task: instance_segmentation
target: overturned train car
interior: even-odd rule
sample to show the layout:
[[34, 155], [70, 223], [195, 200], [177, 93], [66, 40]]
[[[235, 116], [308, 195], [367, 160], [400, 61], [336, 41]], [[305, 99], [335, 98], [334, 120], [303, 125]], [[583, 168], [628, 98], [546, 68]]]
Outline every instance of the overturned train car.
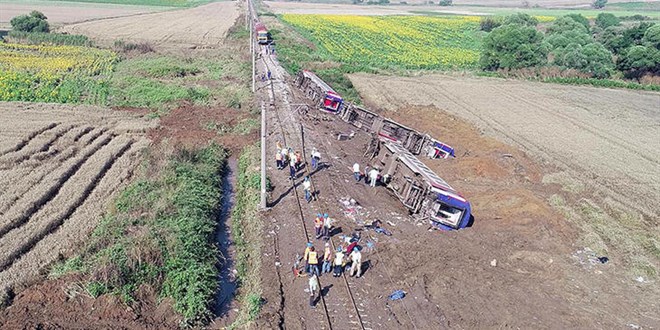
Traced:
[[326, 83], [312, 72], [307, 70], [303, 70], [296, 76], [295, 85], [305, 93], [306, 97], [316, 102], [321, 110], [332, 113], [338, 113], [341, 109], [343, 105], [343, 98], [337, 93]]
[[375, 135], [382, 142], [390, 141], [400, 143], [410, 152], [415, 155], [424, 155], [430, 158], [443, 158], [454, 157], [454, 149], [450, 146], [439, 141], [426, 134], [417, 131], [392, 120], [381, 116], [366, 109], [352, 104], [346, 104], [339, 94], [334, 91], [331, 87], [312, 72], [304, 69], [297, 76], [295, 82], [296, 86], [323, 111], [336, 114], [343, 120], [362, 130]]
[[423, 220], [428, 220], [435, 227], [446, 230], [452, 230], [464, 228], [471, 225], [471, 205], [465, 198], [400, 144], [393, 142], [384, 142], [379, 144], [378, 150], [375, 154], [375, 165], [380, 167], [382, 176], [381, 180], [397, 197], [408, 209], [410, 213]]

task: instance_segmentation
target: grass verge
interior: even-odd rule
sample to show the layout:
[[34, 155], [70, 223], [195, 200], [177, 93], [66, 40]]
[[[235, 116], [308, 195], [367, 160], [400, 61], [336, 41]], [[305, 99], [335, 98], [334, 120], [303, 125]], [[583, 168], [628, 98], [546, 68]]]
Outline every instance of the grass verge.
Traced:
[[227, 152], [216, 144], [198, 150], [181, 149], [173, 153], [164, 164], [158, 164], [157, 155], [149, 155], [147, 169], [164, 167], [160, 174], [145, 175], [125, 189], [114, 202], [112, 209], [93, 233], [92, 237], [82, 253], [53, 268], [50, 275], [56, 277], [72, 272], [83, 275], [88, 293], [95, 297], [105, 294], [119, 295], [125, 303], [130, 304], [135, 301], [137, 291], [144, 285], [152, 287], [161, 299], [172, 298], [174, 309], [181, 315], [184, 326], [204, 323], [212, 317], [211, 308], [218, 285], [218, 254], [214, 236], [222, 192], [221, 181]]
[[75, 35], [39, 32], [24, 32], [11, 30], [5, 38], [10, 40], [9, 42], [23, 43], [35, 45], [43, 44], [58, 45], [83, 46], [91, 46], [92, 43], [87, 36], [81, 35]]
[[263, 245], [262, 238], [263, 225], [257, 212], [260, 185], [259, 158], [259, 146], [250, 146], [245, 148], [240, 157], [238, 164], [238, 174], [235, 194], [236, 198], [232, 215], [232, 235], [236, 248], [236, 254], [235, 261], [239, 286], [238, 300], [241, 306], [234, 322], [230, 325], [230, 329], [246, 327], [258, 316], [262, 303], [261, 292], [261, 250]]
[[169, 55], [162, 55], [151, 53], [139, 55], [125, 59], [118, 64], [110, 82], [109, 104], [118, 107], [148, 108], [153, 110], [157, 113], [163, 113], [175, 107], [182, 101], [187, 101], [200, 105], [218, 105], [235, 108], [249, 107], [251, 100], [249, 85], [249, 66], [235, 54], [226, 53], [205, 56], [201, 54], [195, 57], [188, 57]]

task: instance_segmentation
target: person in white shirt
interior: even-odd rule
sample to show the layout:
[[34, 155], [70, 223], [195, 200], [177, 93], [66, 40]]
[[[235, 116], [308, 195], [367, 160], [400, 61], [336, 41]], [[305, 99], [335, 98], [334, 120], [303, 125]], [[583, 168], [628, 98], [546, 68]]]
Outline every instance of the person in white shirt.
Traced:
[[311, 155], [311, 165], [313, 170], [316, 170], [319, 164], [319, 163], [321, 156], [321, 155], [316, 148], [313, 148]]
[[335, 255], [334, 264], [334, 268], [333, 277], [337, 277], [341, 276], [343, 270], [344, 262], [344, 252], [343, 252], [341, 247], [338, 247]]
[[373, 168], [369, 173], [370, 185], [371, 187], [375, 187], [380, 173], [379, 172], [376, 168]]
[[357, 272], [357, 277], [360, 278], [362, 269], [362, 264], [361, 259], [362, 257], [360, 252], [361, 248], [357, 247], [355, 248], [354, 248], [349, 257], [351, 261], [350, 276], [354, 276]]
[[309, 278], [309, 289], [310, 297], [309, 304], [310, 302], [310, 307], [315, 308], [316, 300], [316, 293], [318, 290], [320, 294], [319, 285], [319, 283], [318, 278], [316, 274], [311, 274]]
[[360, 181], [361, 176], [360, 169], [360, 165], [357, 163], [356, 162], [353, 166], [353, 170], [354, 176], [356, 181]]
[[311, 189], [311, 182], [309, 176], [306, 176], [303, 182], [303, 187], [305, 194], [305, 198], [308, 203], [310, 202], [312, 198]]

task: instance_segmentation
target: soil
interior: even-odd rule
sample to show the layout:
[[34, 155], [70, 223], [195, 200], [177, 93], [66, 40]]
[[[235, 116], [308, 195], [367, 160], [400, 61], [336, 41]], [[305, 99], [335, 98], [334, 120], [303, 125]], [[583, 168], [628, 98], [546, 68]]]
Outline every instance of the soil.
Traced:
[[239, 15], [238, 8], [235, 2], [216, 2], [194, 8], [141, 15], [108, 19], [64, 26], [61, 31], [73, 34], [83, 34], [92, 38], [101, 44], [110, 44], [116, 40], [122, 40], [126, 42], [147, 42], [158, 48], [196, 48], [200, 47], [211, 48], [222, 44], [230, 27], [234, 25]]
[[242, 110], [217, 107], [199, 106], [186, 103], [173, 110], [161, 119], [159, 126], [149, 131], [148, 136], [157, 144], [164, 142], [183, 147], [205, 146], [212, 141], [221, 145], [230, 150], [233, 155], [238, 155], [245, 146], [258, 139], [258, 127], [254, 128], [249, 134], [243, 135], [234, 134], [230, 132], [222, 132], [222, 127], [233, 127], [243, 120], [256, 117]]
[[[279, 171], [269, 164], [268, 174], [275, 187], [269, 199], [271, 209], [265, 215], [267, 226], [264, 235], [271, 245], [264, 253], [262, 274], [265, 304], [256, 328], [273, 328], [283, 326], [288, 329], [327, 328], [328, 318], [333, 328], [360, 328], [343, 280], [326, 275], [320, 276], [325, 301], [313, 309], [308, 306], [307, 279], [294, 277], [292, 270], [296, 256], [302, 254], [313, 227], [313, 218], [318, 213], [327, 213], [336, 220], [341, 233], [333, 235], [333, 243], [339, 244], [340, 236], [360, 229], [362, 224], [378, 218], [394, 234], [390, 237], [362, 230], [363, 258], [367, 268], [363, 278], [348, 278], [348, 284], [364, 327], [373, 329], [510, 328], [623, 328], [628, 326], [657, 327], [659, 323], [656, 317], [658, 290], [653, 288], [654, 281], [635, 282], [625, 271], [625, 261], [614, 255], [608, 264], [585, 264], [574, 257], [580, 230], [550, 203], [551, 197], [565, 193], [560, 185], [543, 183], [546, 174], [557, 172], [560, 165], [545, 162], [519, 144], [509, 144], [488, 135], [469, 121], [432, 106], [411, 106], [395, 101], [397, 96], [415, 92], [430, 94], [411, 99], [429, 104], [437, 90], [396, 84], [393, 77], [372, 78], [373, 86], [381, 86], [378, 94], [367, 94], [355, 78], [359, 90], [370, 100], [389, 105], [392, 110], [382, 113], [408, 125], [427, 132], [458, 149], [456, 159], [426, 161], [429, 166], [465, 195], [472, 203], [475, 221], [471, 228], [449, 232], [431, 230], [427, 224], [415, 222], [392, 194], [383, 187], [372, 188], [354, 181], [350, 167], [354, 162], [367, 163], [361, 156], [370, 138], [338, 119], [309, 107], [308, 115], [300, 117], [297, 111], [305, 100], [291, 86], [291, 78], [280, 68], [271, 63], [276, 110], [268, 109], [268, 155], [274, 155], [277, 140], [299, 151], [302, 147], [299, 123], [304, 126], [307, 154], [312, 147], [317, 147], [328, 165], [311, 176], [319, 193], [319, 201], [305, 202], [300, 186], [300, 173], [293, 191], [286, 170]], [[470, 100], [483, 100], [489, 115], [499, 115], [497, 98], [487, 99], [488, 88], [478, 84], [472, 91]], [[556, 92], [559, 87], [540, 85], [529, 98], [535, 102], [553, 102], [539, 97], [542, 90]], [[346, 212], [339, 200], [354, 198], [362, 208], [356, 213]], [[638, 107], [645, 109], [655, 101], [655, 94], [636, 93], [645, 104]], [[595, 103], [602, 97], [597, 89], [590, 89], [581, 96]], [[407, 291], [402, 301], [388, 301], [387, 296], [397, 289]], [[337, 133], [357, 133], [350, 141], [337, 141]], [[570, 87], [560, 94], [565, 98], [580, 92], [580, 88]], [[533, 110], [526, 106], [527, 115], [515, 114], [518, 119], [532, 118]], [[538, 119], [533, 130], [542, 131], [548, 124]], [[314, 239], [312, 234], [311, 240], [319, 250], [323, 248], [323, 241]], [[515, 106], [514, 96], [507, 96], [508, 108]], [[510, 93], [524, 97], [521, 91], [513, 89]], [[519, 126], [513, 120], [509, 126], [513, 129]], [[616, 103], [635, 102], [630, 98]], [[615, 101], [612, 96], [601, 102]]]
[[168, 7], [160, 7], [124, 5], [93, 3], [79, 3], [73, 4], [56, 1], [42, 2], [25, 4], [10, 2], [11, 3], [4, 2], [0, 3], [0, 26], [9, 26], [10, 19], [19, 15], [29, 14], [33, 10], [41, 11], [48, 18], [48, 22], [53, 25], [67, 24], [92, 20], [107, 18], [111, 18], [148, 13], [171, 9]]

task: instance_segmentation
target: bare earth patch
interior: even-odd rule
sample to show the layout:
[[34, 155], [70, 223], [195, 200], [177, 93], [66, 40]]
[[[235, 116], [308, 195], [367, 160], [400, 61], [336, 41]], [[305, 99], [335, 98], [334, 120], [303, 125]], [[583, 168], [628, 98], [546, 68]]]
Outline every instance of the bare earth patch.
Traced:
[[0, 194], [0, 289], [5, 293], [18, 290], [38, 279], [46, 267], [64, 256], [68, 256], [85, 240], [101, 219], [106, 206], [111, 200], [112, 195], [131, 178], [141, 152], [149, 143], [145, 133], [152, 123], [128, 113], [93, 107], [76, 107], [50, 104], [0, 103], [0, 184], [3, 188]]
[[237, 4], [233, 2], [217, 2], [206, 5], [188, 9], [110, 19], [70, 25], [64, 27], [63, 31], [73, 34], [83, 34], [102, 42], [110, 42], [114, 40], [121, 40], [133, 42], [148, 42], [158, 46], [171, 46], [179, 48], [206, 47], [219, 46], [223, 41], [229, 29], [235, 22], [239, 15]]

